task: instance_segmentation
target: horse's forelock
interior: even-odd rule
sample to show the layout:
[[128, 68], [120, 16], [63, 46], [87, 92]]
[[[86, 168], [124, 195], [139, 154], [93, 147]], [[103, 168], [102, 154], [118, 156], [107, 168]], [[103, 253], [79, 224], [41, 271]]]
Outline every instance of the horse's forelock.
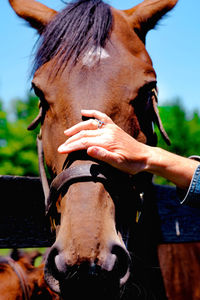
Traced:
[[55, 68], [57, 71], [64, 66], [64, 68], [69, 61], [74, 65], [75, 65], [79, 57], [85, 53], [90, 49], [96, 49], [99, 47], [104, 47], [108, 38], [112, 25], [112, 13], [109, 5], [99, 0], [77, 0], [70, 3], [59, 13], [53, 19], [45, 28], [39, 40], [39, 44], [34, 63], [33, 74], [37, 69], [57, 55], [56, 65]]

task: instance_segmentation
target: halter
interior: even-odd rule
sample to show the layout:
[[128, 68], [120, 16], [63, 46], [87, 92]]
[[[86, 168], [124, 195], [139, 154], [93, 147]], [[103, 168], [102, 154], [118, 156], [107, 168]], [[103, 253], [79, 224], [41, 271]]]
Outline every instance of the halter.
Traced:
[[[119, 187], [118, 183], [120, 183], [120, 188], [122, 191], [131, 192], [131, 196], [134, 193], [133, 188], [132, 177], [105, 164], [97, 162], [91, 158], [86, 155], [84, 151], [77, 152], [68, 157], [63, 167], [63, 171], [56, 176], [51, 183], [49, 187], [44, 165], [44, 158], [42, 141], [40, 133], [37, 138], [37, 143], [39, 163], [39, 170], [43, 189], [45, 198], [45, 207], [46, 215], [49, 214], [52, 208], [55, 204], [60, 194], [66, 193], [70, 185], [79, 182], [98, 182], [102, 183], [111, 195], [115, 195], [119, 191]], [[76, 160], [87, 160], [85, 159], [92, 161], [89, 163], [82, 164], [78, 166], [71, 167], [72, 162]]]
[[[58, 214], [56, 207], [56, 203], [58, 199], [59, 195], [63, 195], [67, 193], [68, 188], [74, 183], [87, 182], [102, 183], [104, 187], [108, 192], [113, 200], [116, 200], [116, 204], [120, 204], [122, 197], [126, 196], [126, 202], [132, 203], [134, 198], [134, 203], [135, 211], [132, 211], [132, 220], [134, 220], [134, 212], [137, 219], [136, 212], [141, 210], [142, 202], [141, 193], [134, 188], [133, 177], [110, 166], [104, 163], [96, 161], [88, 156], [85, 151], [80, 151], [69, 154], [63, 166], [63, 171], [56, 176], [49, 185], [46, 174], [44, 164], [44, 158], [41, 134], [39, 134], [37, 138], [37, 143], [39, 163], [39, 168], [41, 180], [45, 197], [45, 214], [49, 217], [51, 224], [51, 228], [55, 231]], [[129, 235], [127, 232], [127, 227], [123, 229], [123, 238], [126, 245], [128, 242]], [[82, 161], [85, 160], [89, 160], [92, 162], [81, 164], [77, 166], [71, 166], [72, 163], [78, 160]]]
[[30, 293], [29, 288], [27, 284], [26, 275], [21, 266], [14, 260], [10, 257], [6, 257], [4, 261], [3, 259], [3, 262], [7, 263], [13, 270], [17, 276], [19, 280], [20, 284], [23, 294], [23, 300], [30, 300]]

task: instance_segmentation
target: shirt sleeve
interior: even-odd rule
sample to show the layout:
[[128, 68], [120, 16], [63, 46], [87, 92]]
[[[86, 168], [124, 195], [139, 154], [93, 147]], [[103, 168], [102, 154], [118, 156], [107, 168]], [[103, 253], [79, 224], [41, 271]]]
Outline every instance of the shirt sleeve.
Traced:
[[[188, 190], [182, 190], [179, 188], [177, 188], [177, 192], [180, 199], [181, 200], [180, 203], [184, 205], [188, 205], [193, 207], [197, 207], [200, 208], [200, 163], [199, 165], [195, 171], [189, 187]], [[194, 159], [200, 162], [200, 156], [192, 156], [189, 158]]]

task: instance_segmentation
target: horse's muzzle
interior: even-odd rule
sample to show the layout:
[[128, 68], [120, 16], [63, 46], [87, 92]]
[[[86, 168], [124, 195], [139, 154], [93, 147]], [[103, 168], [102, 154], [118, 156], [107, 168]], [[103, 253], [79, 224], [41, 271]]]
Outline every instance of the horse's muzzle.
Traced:
[[62, 295], [64, 299], [71, 294], [75, 300], [77, 295], [80, 299], [80, 294], [85, 296], [88, 298], [93, 298], [98, 299], [108, 297], [111, 299], [116, 299], [116, 296], [119, 292], [121, 286], [125, 284], [129, 277], [130, 257], [126, 249], [119, 245], [116, 244], [111, 247], [111, 251], [106, 256], [103, 262], [100, 263], [97, 258], [93, 263], [86, 259], [78, 264], [72, 265], [68, 265], [65, 261], [64, 257], [55, 247], [51, 249], [46, 262], [45, 269], [45, 279], [52, 290]]

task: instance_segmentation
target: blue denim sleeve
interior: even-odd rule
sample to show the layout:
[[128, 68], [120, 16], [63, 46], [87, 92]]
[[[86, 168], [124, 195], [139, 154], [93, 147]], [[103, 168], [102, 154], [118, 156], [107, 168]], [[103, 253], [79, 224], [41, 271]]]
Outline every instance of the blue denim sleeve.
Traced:
[[[181, 200], [181, 204], [188, 205], [194, 207], [200, 207], [200, 163], [199, 165], [195, 171], [189, 187], [187, 191], [186, 192], [179, 189], [177, 189], [177, 191]], [[191, 159], [196, 159], [194, 160], [200, 161], [200, 157], [198, 156], [192, 156]]]

